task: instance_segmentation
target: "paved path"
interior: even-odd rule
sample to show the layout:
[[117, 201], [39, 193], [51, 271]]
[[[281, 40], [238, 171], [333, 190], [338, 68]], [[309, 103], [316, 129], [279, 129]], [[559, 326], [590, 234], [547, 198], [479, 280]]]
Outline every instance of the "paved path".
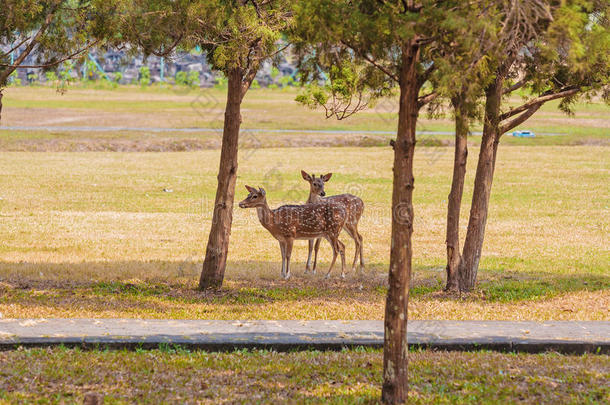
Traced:
[[[383, 343], [383, 321], [273, 321], [166, 320], [112, 319], [0, 319], [0, 349], [10, 349], [17, 345], [34, 346], [49, 346], [63, 344], [68, 346], [155, 347], [162, 343], [176, 344], [196, 348], [211, 350], [229, 350], [235, 348], [270, 348], [281, 350], [312, 348], [323, 349], [338, 349], [343, 347], [364, 346], [381, 347]], [[408, 341], [411, 346], [453, 350], [489, 349], [494, 350], [536, 352], [554, 350], [566, 353], [610, 353], [610, 322], [559, 321], [545, 322], [519, 321], [410, 321], [408, 325]]]

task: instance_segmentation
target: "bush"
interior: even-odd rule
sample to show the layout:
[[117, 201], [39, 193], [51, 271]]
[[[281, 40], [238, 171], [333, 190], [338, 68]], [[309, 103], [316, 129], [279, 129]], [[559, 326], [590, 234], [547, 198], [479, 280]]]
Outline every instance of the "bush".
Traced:
[[226, 89], [228, 84], [228, 79], [222, 74], [217, 75], [214, 80], [215, 81], [214, 88], [221, 89]]
[[146, 86], [150, 85], [151, 81], [150, 69], [146, 66], [142, 66], [139, 71], [139, 84], [142, 86]]
[[57, 74], [53, 71], [48, 71], [50, 72], [45, 72], [45, 77], [47, 82], [50, 83], [55, 83], [58, 79], [58, 78]]
[[20, 86], [21, 84], [21, 80], [18, 76], [17, 70], [15, 70], [9, 77], [9, 84], [15, 86]]
[[190, 87], [199, 87], [200, 83], [200, 77], [199, 72], [195, 71], [191, 71], [188, 73], [187, 80], [187, 85]]
[[184, 72], [186, 71], [181, 71], [176, 74], [175, 79], [176, 85], [186, 86], [194, 88], [200, 85], [199, 73], [196, 71]]
[[37, 74], [32, 72], [31, 72], [27, 74], [27, 77], [28, 83], [33, 84], [34, 84], [37, 82], [38, 78]]

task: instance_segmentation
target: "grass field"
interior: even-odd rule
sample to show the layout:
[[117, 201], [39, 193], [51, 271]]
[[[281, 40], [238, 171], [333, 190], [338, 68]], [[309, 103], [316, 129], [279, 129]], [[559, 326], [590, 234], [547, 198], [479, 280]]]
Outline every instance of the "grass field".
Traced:
[[[82, 351], [71, 349], [32, 349], [0, 353], [0, 403], [81, 403], [86, 392], [94, 392], [104, 396], [106, 403], [271, 403], [329, 403], [333, 404], [378, 403], [382, 374], [381, 351], [349, 350], [341, 352], [315, 352], [279, 353], [263, 351], [224, 353], [189, 352], [177, 348], [167, 347], [160, 350], [128, 352], [124, 351]], [[518, 403], [537, 404], [589, 404], [606, 403], [610, 400], [609, 357], [604, 355], [564, 356], [553, 354], [533, 355], [519, 354], [439, 352], [420, 351], [409, 354], [409, 404], [447, 403], [476, 404]]]
[[[52, 87], [11, 87], [5, 91], [2, 126], [30, 126], [41, 127], [40, 131], [0, 131], [0, 150], [21, 151], [77, 151], [81, 150], [110, 151], [174, 151], [219, 148], [220, 135], [207, 132], [191, 133], [166, 133], [115, 131], [85, 133], [56, 128], [63, 126], [191, 128], [221, 128], [226, 90], [212, 89], [161, 88], [157, 87], [144, 88], [123, 86], [113, 90], [95, 90], [90, 88], [74, 87], [64, 94], [57, 93]], [[387, 145], [391, 134], [357, 134], [358, 131], [396, 131], [397, 101], [393, 99], [382, 100], [375, 106], [343, 121], [325, 120], [321, 112], [306, 109], [294, 101], [299, 89], [279, 90], [255, 89], [248, 92], [242, 107], [243, 128], [270, 130], [331, 130], [352, 131], [356, 134], [266, 133], [251, 133], [244, 137], [243, 147], [374, 146]], [[515, 139], [507, 135], [503, 142], [518, 145], [541, 145], [608, 144], [610, 131], [610, 108], [600, 103], [581, 103], [576, 106], [575, 115], [570, 117], [557, 110], [558, 101], [547, 104], [521, 128], [554, 135], [538, 137], [534, 139]], [[453, 131], [450, 113], [440, 119], [429, 119], [423, 112], [417, 128], [421, 131]], [[429, 135], [420, 137], [420, 145], [448, 144], [453, 141], [451, 135]], [[513, 97], [508, 105], [520, 103], [521, 97]], [[480, 131], [480, 124], [474, 123], [472, 131]], [[476, 144], [481, 137], [472, 136], [471, 141]], [[50, 131], [42, 130], [48, 127], [57, 127]]]
[[[53, 316], [300, 319], [380, 319], [383, 315], [390, 229], [391, 148], [363, 148], [301, 148], [242, 151], [236, 199], [245, 197], [244, 184], [266, 186], [270, 206], [306, 200], [308, 187], [298, 174], [301, 167], [315, 173], [336, 172], [326, 188], [329, 194], [348, 192], [361, 196], [367, 205], [360, 225], [368, 266], [364, 275], [349, 273], [346, 281], [338, 280], [339, 266], [335, 267], [331, 282], [316, 276], [303, 276], [306, 242], [297, 243], [293, 256], [293, 281], [279, 281], [279, 249], [276, 241], [259, 224], [254, 211], [236, 208], [224, 291], [204, 294], [195, 291], [210, 222], [218, 155], [216, 151], [166, 153], [3, 153], [0, 162], [0, 239], [5, 242], [0, 247], [0, 311], [6, 317], [49, 317]], [[444, 228], [452, 159], [451, 148], [422, 148], [416, 156], [414, 271], [410, 318], [472, 319], [610, 319], [609, 226], [610, 149], [606, 147], [525, 147], [505, 146], [500, 149], [478, 289], [468, 296], [450, 296], [440, 293], [444, 278]], [[463, 214], [467, 214], [475, 162], [470, 160]], [[325, 271], [330, 257], [330, 247], [323, 243], [321, 270]], [[353, 242], [344, 234], [349, 265], [353, 256]]]

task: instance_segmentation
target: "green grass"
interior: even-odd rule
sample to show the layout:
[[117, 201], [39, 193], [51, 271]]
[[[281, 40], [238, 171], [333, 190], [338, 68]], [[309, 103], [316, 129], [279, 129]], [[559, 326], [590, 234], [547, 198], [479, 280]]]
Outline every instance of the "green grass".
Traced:
[[[85, 393], [92, 392], [102, 395], [106, 404], [131, 403], [330, 403], [335, 404], [378, 403], [381, 383], [382, 353], [377, 350], [345, 350], [341, 352], [326, 352], [312, 351], [289, 353], [244, 350], [228, 353], [206, 353], [165, 345], [158, 350], [114, 351], [83, 351], [76, 349], [29, 349], [0, 353], [0, 403], [81, 403]], [[419, 404], [440, 403], [483, 404], [512, 403], [604, 403], [610, 396], [608, 370], [610, 358], [602, 355], [564, 356], [553, 354], [530, 355], [526, 354], [472, 353], [416, 351], [409, 355], [409, 403]]]

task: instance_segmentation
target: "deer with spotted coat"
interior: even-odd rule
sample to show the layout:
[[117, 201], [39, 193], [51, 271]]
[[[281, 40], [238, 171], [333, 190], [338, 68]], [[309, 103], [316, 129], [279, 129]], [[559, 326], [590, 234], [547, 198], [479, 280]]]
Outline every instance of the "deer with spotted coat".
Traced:
[[256, 208], [260, 223], [279, 241], [282, 258], [282, 266], [281, 275], [286, 280], [290, 278], [290, 260], [294, 239], [301, 239], [310, 240], [318, 238], [326, 238], [333, 248], [333, 258], [326, 276], [328, 278], [339, 253], [341, 255], [342, 267], [341, 277], [345, 277], [345, 246], [338, 238], [347, 218], [347, 212], [343, 205], [325, 201], [302, 205], [287, 205], [271, 210], [267, 204], [265, 190], [261, 188], [257, 189], [246, 185], [249, 195], [239, 203], [239, 208]]
[[[364, 203], [360, 198], [351, 194], [343, 194], [325, 197], [324, 184], [330, 180], [332, 173], [328, 173], [319, 177], [309, 174], [301, 169], [302, 178], [310, 183], [310, 192], [307, 203], [318, 203], [323, 201], [337, 203], [345, 207], [347, 216], [343, 229], [351, 236], [355, 243], [355, 255], [351, 271], [355, 271], [358, 257], [360, 257], [360, 271], [363, 271], [365, 265], [363, 257], [363, 239], [358, 230], [358, 224], [364, 209]], [[309, 240], [309, 247], [305, 273], [310, 271], [315, 275], [319, 247], [321, 238], [316, 238], [314, 246], [314, 239]], [[312, 250], [314, 254], [313, 269], [311, 266], [311, 262]]]

